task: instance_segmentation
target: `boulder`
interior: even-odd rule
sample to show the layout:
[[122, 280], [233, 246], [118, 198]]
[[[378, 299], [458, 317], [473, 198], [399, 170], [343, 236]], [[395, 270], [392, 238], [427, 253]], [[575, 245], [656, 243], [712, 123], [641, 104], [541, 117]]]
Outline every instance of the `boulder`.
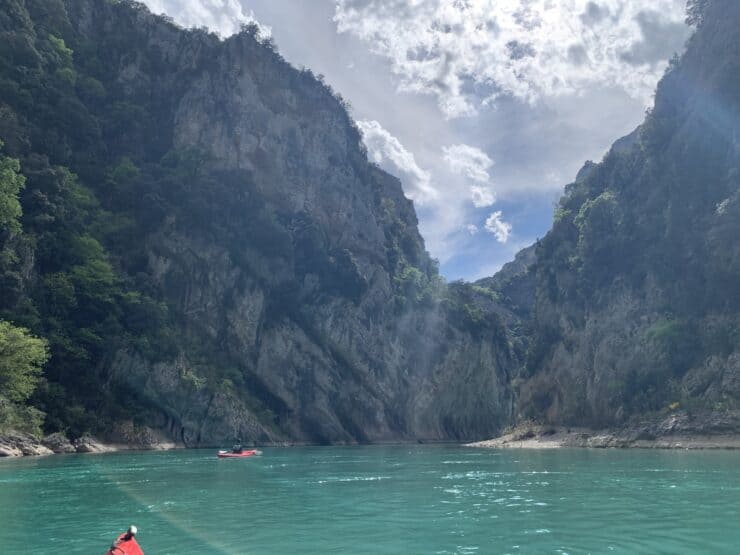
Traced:
[[115, 449], [102, 443], [95, 438], [89, 435], [84, 435], [72, 442], [77, 453], [104, 453], [114, 451]]
[[40, 443], [57, 454], [64, 453], [75, 453], [76, 449], [64, 434], [58, 432], [46, 436]]
[[52, 450], [42, 445], [38, 439], [30, 435], [17, 432], [10, 432], [0, 436], [0, 456], [4, 457], [11, 456], [36, 456], [53, 454]]

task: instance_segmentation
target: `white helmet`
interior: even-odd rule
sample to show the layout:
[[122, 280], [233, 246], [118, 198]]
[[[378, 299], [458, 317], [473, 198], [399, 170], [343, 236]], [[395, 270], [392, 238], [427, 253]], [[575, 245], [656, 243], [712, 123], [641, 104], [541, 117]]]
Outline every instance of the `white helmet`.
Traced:
[[136, 535], [138, 531], [136, 526], [132, 525], [128, 528], [128, 532], [131, 536], [135, 536]]

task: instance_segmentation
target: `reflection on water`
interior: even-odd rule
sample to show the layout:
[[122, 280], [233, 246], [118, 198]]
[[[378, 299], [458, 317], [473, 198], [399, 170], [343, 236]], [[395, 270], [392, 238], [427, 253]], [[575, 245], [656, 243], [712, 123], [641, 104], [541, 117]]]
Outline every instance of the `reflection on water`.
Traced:
[[0, 550], [4, 553], [102, 553], [116, 535], [132, 523], [138, 525], [140, 542], [148, 554], [296, 554], [347, 554], [630, 553], [736, 553], [740, 539], [740, 452], [596, 451], [585, 450], [489, 451], [447, 446], [396, 446], [268, 449], [261, 458], [218, 460], [213, 451], [62, 456], [0, 461]]

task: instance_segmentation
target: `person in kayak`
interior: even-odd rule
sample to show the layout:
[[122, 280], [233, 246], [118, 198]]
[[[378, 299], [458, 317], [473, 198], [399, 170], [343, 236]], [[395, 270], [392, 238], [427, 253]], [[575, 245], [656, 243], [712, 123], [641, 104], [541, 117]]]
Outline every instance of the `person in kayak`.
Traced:
[[243, 450], [242, 443], [240, 439], [237, 439], [236, 444], [233, 446], [232, 451], [235, 454], [241, 454]]
[[144, 555], [134, 536], [137, 534], [137, 526], [131, 525], [125, 533], [120, 535], [111, 546], [107, 554], [108, 555]]

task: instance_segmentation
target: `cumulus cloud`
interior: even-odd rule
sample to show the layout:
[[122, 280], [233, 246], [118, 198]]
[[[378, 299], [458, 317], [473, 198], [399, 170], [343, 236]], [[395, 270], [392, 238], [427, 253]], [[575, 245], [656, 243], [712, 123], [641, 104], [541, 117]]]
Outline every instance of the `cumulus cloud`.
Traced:
[[472, 236], [478, 234], [479, 230], [479, 228], [474, 224], [468, 224], [465, 228], [468, 233]]
[[453, 172], [460, 173], [475, 181], [484, 183], [490, 181], [490, 176], [488, 172], [493, 163], [487, 154], [478, 148], [463, 144], [458, 144], [443, 148], [443, 157]]
[[682, 25], [686, 0], [652, 0], [648, 3], [631, 0], [414, 0], [336, 0], [334, 20], [339, 32], [347, 32], [365, 41], [375, 53], [388, 58], [401, 90], [435, 95], [441, 110], [449, 118], [475, 114], [481, 107], [493, 103], [502, 95], [509, 95], [527, 102], [534, 102], [543, 97], [577, 93], [597, 85], [620, 88], [647, 105], [671, 53], [665, 47], [680, 49], [689, 31]]
[[512, 230], [512, 225], [502, 220], [503, 215], [501, 211], [496, 211], [487, 218], [485, 222], [485, 230], [494, 235], [499, 243], [506, 243]]
[[485, 208], [493, 205], [496, 201], [496, 197], [494, 192], [490, 188], [476, 185], [470, 187], [471, 194], [473, 205], [477, 208]]
[[264, 38], [269, 37], [271, 33], [270, 28], [261, 24], [256, 20], [252, 11], [245, 11], [238, 0], [142, 0], [154, 14], [165, 14], [173, 18], [175, 22], [184, 27], [205, 27], [223, 37], [227, 37], [239, 32], [242, 25], [249, 24], [257, 24], [260, 36]]
[[463, 176], [479, 184], [470, 186], [471, 201], [476, 208], [488, 207], [494, 204], [496, 200], [495, 192], [487, 185], [490, 180], [489, 169], [493, 166], [493, 162], [487, 154], [478, 148], [464, 144], [443, 147], [443, 159], [453, 173]]
[[416, 202], [423, 204], [438, 197], [438, 193], [431, 183], [431, 174], [419, 167], [413, 154], [404, 147], [399, 140], [384, 128], [376, 121], [358, 121], [357, 124], [362, 134], [363, 140], [368, 150], [370, 160], [394, 173], [400, 173], [404, 184], [404, 189], [407, 196]]

